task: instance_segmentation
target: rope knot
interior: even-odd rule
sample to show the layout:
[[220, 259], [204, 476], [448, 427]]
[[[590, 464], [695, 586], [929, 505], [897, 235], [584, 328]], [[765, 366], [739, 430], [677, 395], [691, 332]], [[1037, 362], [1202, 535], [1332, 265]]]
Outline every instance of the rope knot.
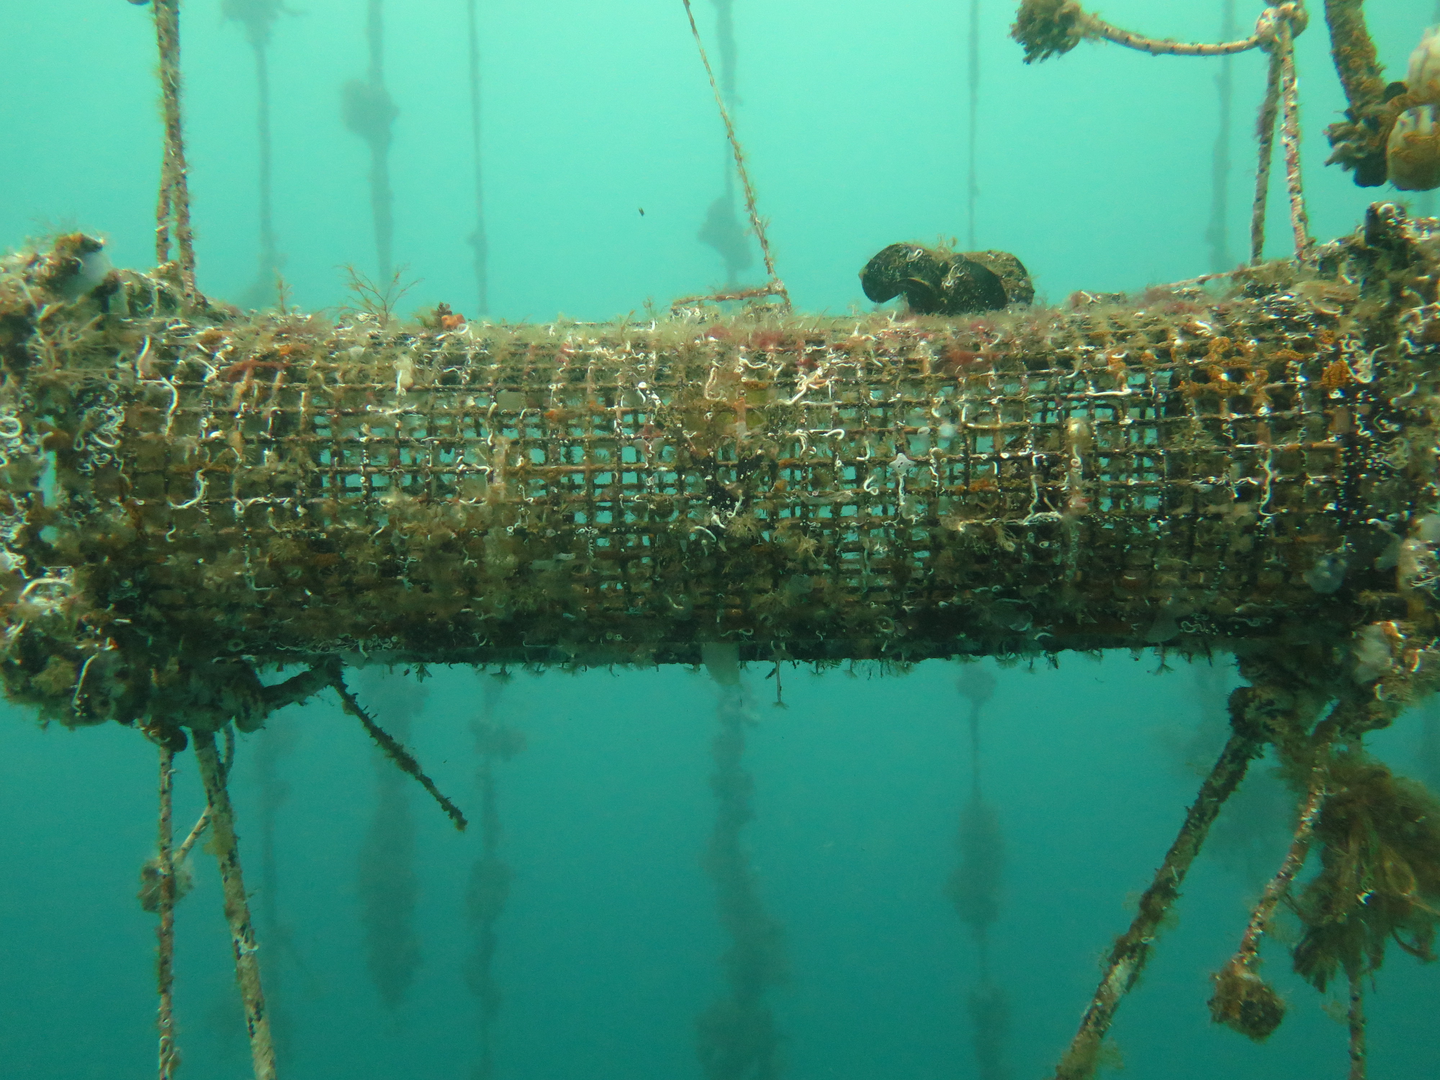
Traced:
[[1308, 25], [1308, 14], [1301, 0], [1288, 0], [1284, 3], [1268, 7], [1262, 11], [1255, 25], [1255, 36], [1258, 46], [1267, 51], [1273, 48], [1277, 42], [1280, 26], [1285, 23], [1288, 27], [1291, 40], [1306, 29]]

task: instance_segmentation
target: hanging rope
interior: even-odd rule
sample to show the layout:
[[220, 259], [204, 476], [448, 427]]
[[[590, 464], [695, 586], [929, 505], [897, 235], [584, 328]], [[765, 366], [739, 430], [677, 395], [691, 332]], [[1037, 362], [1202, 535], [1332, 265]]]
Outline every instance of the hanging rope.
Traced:
[[[1315, 835], [1315, 828], [1328, 794], [1331, 750], [1346, 702], [1337, 703], [1325, 720], [1318, 724], [1309, 739], [1311, 762], [1306, 790], [1287, 853], [1252, 909], [1238, 948], [1214, 978], [1216, 990], [1209, 1003], [1213, 1022], [1224, 1024], [1258, 1041], [1268, 1037], [1283, 1020], [1285, 1005], [1277, 992], [1259, 975], [1261, 941], [1271, 925], [1276, 909], [1289, 893], [1296, 876], [1304, 866]], [[1276, 745], [1282, 757], [1297, 758], [1295, 746], [1305, 740], [1296, 734], [1305, 728], [1291, 718]]]
[[1258, 263], [1263, 260], [1265, 193], [1260, 187], [1260, 176], [1268, 178], [1275, 120], [1275, 98], [1278, 94], [1281, 114], [1280, 131], [1284, 154], [1286, 182], [1296, 258], [1302, 261], [1309, 259], [1313, 248], [1301, 179], [1298, 88], [1293, 56], [1293, 36], [1304, 29], [1308, 18], [1299, 4], [1287, 4], [1277, 8], [1268, 8], [1257, 23], [1259, 43], [1270, 55], [1266, 98], [1262, 107], [1259, 136], [1261, 160], [1257, 173], [1256, 201], [1252, 217], [1252, 262]]
[[675, 306], [700, 301], [719, 301], [776, 296], [780, 298], [783, 309], [787, 311], [791, 308], [790, 298], [783, 282], [778, 278], [765, 229], [765, 221], [759, 216], [755, 195], [731, 118], [698, 30], [690, 0], [682, 0], [727, 136], [741, 181], [750, 225], [758, 241], [769, 280], [764, 286], [717, 295], [687, 298], [675, 302]]
[[172, 227], [177, 251], [176, 266], [182, 288], [188, 295], [195, 292], [195, 267], [180, 98], [181, 84], [179, 22], [179, 0], [154, 0], [153, 7], [159, 57], [159, 76], [161, 85], [164, 144], [156, 219], [156, 256], [158, 266], [170, 262], [171, 233]]
[[174, 911], [176, 899], [175, 863], [172, 850], [173, 836], [173, 812], [174, 752], [170, 747], [162, 745], [159, 750], [160, 761], [159, 777], [157, 913], [159, 917], [157, 932], [158, 1052], [158, 1080], [172, 1080], [177, 1063], [173, 1010], [174, 956]]

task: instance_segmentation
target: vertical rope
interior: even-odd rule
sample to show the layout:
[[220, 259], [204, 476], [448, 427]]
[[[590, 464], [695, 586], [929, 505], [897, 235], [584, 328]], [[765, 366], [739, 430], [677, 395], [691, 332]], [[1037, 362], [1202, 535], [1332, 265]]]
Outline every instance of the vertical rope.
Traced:
[[976, 227], [978, 192], [977, 134], [980, 75], [980, 0], [970, 0], [970, 33], [968, 53], [968, 75], [969, 99], [967, 211], [968, 215], [968, 250], [977, 250]]
[[[415, 863], [417, 833], [407, 778], [377, 749], [372, 755], [374, 786], [369, 819], [356, 859], [356, 882], [367, 971], [384, 1007], [393, 1011], [402, 1005], [423, 963], [415, 917], [420, 888]], [[366, 668], [359, 676], [374, 709], [385, 712], [397, 740], [408, 739], [412, 720], [422, 710], [427, 691], [401, 683], [378, 668]]]
[[1279, 105], [1281, 63], [1277, 52], [1272, 50], [1269, 55], [1266, 90], [1257, 124], [1258, 159], [1251, 219], [1251, 262], [1256, 265], [1263, 261], [1267, 199], [1275, 128]]
[[466, 0], [467, 17], [471, 132], [475, 210], [475, 228], [468, 239], [473, 251], [473, 262], [477, 291], [477, 313], [483, 315], [489, 312], [488, 291], [488, 240], [485, 226], [481, 146], [480, 62], [478, 17], [476, 0]]
[[[714, 249], [722, 260], [725, 276], [722, 291], [738, 290], [741, 273], [754, 263], [752, 247], [735, 211], [735, 168], [730, 147], [727, 140], [721, 162], [722, 192], [708, 207], [705, 220], [696, 238]], [[714, 0], [716, 8], [716, 38], [720, 56], [719, 85], [728, 106], [733, 108], [736, 104], [737, 64], [738, 50], [734, 30], [733, 0]]]
[[1294, 63], [1293, 33], [1294, 25], [1290, 19], [1284, 17], [1278, 21], [1274, 51], [1280, 58], [1280, 93], [1282, 104], [1281, 138], [1284, 151], [1287, 188], [1296, 259], [1303, 261], [1310, 257], [1313, 244], [1309, 232], [1309, 222], [1304, 200], [1301, 177], [1299, 110], [1297, 78]]
[[257, 956], [258, 948], [245, 887], [226, 775], [218, 758], [213, 732], [195, 731], [193, 737], [195, 752], [210, 811], [214, 848], [221, 875], [226, 919], [231, 933], [237, 976], [251, 1048], [254, 1080], [276, 1080], [275, 1056]]
[[172, 227], [177, 251], [178, 272], [183, 289], [192, 294], [195, 290], [195, 258], [193, 248], [180, 96], [181, 88], [180, 55], [179, 0], [152, 0], [157, 35], [164, 135], [164, 145], [157, 211], [156, 244], [157, 264], [169, 262]]
[[1257, 126], [1259, 153], [1251, 226], [1251, 263], [1259, 263], [1263, 258], [1266, 204], [1275, 130], [1278, 119], [1284, 153], [1286, 182], [1296, 258], [1303, 261], [1310, 256], [1312, 245], [1301, 180], [1299, 109], [1293, 45], [1294, 34], [1305, 27], [1305, 13], [1298, 4], [1289, 3], [1266, 9], [1258, 23], [1256, 38], [1269, 55], [1266, 91]]
[[158, 820], [157, 825], [158, 872], [157, 909], [159, 924], [157, 929], [158, 1055], [158, 1080], [172, 1080], [177, 1063], [173, 1014], [174, 952], [174, 912], [176, 896], [175, 862], [173, 856], [173, 807], [174, 751], [162, 745], [159, 750]]
[[[282, 806], [289, 793], [289, 785], [281, 774], [285, 759], [294, 745], [296, 729], [283, 714], [270, 716], [255, 743], [254, 765], [259, 855], [259, 881], [256, 893], [256, 912], [258, 929], [266, 941], [272, 956], [286, 955], [293, 961], [297, 960], [290, 931], [281, 918], [278, 900], [280, 892], [277, 827]], [[290, 1027], [282, 980], [284, 965], [273, 961], [266, 972], [267, 1000], [273, 1035], [279, 1053], [284, 1054]]]

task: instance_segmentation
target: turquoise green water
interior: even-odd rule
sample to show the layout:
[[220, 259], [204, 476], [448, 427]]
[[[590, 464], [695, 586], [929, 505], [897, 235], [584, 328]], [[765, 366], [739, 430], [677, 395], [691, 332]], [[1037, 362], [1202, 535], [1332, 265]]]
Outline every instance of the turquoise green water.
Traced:
[[[466, 671], [440, 672], [420, 689], [363, 683], [446, 791], [473, 813], [479, 806], [471, 722], [485, 710], [524, 731], [528, 749], [494, 770], [510, 884], [492, 973], [505, 998], [490, 1030], [496, 1078], [700, 1078], [695, 1019], [721, 994], [722, 933], [702, 859], [711, 832], [716, 689], [704, 675], [669, 671], [522, 676], [502, 686]], [[788, 979], [771, 993], [784, 1076], [798, 1080], [981, 1078], [965, 1001], [980, 979], [976, 948], [946, 896], [971, 771], [957, 666], [934, 663], [898, 679], [785, 671], [783, 710], [763, 669], [745, 673], [755, 814], [744, 839], [765, 908], [783, 927]], [[464, 903], [480, 829], [459, 836], [415, 786], [386, 787], [363, 732], [327, 698], [242, 739], [233, 784], [286, 1078], [469, 1078], [481, 1054], [480, 1007], [464, 976], [476, 936]], [[724, 264], [696, 235], [726, 180], [723, 136], [680, 2], [480, 4], [484, 187], [493, 319], [608, 318], [722, 284]], [[1101, 663], [1065, 656], [1058, 670], [1006, 670], [983, 714], [982, 776], [1006, 843], [999, 916], [989, 931], [992, 976], [1010, 1001], [1000, 1049], [1010, 1077], [1047, 1076], [1093, 990], [1099, 957], [1126, 923], [1219, 740], [1228, 668], [1157, 672], [1158, 658], [1115, 655]], [[736, 3], [738, 123], [782, 275], [801, 309], [843, 312], [860, 303], [858, 268], [890, 241], [966, 235], [968, 4]], [[1029, 69], [1006, 34], [1011, 5], [982, 0], [976, 244], [1019, 254], [1044, 294], [1129, 289], [1208, 272], [1216, 62], [1150, 58], [1094, 45]], [[0, 1067], [4, 1080], [112, 1080], [153, 1070], [153, 919], [134, 902], [138, 870], [153, 846], [154, 750], [132, 730], [42, 730], [11, 709], [0, 726]], [[103, 232], [118, 265], [148, 266], [159, 146], [149, 12], [118, 0], [0, 2], [0, 244], [68, 226]], [[1293, 1006], [1283, 1028], [1261, 1047], [1208, 1022], [1209, 975], [1232, 951], [1252, 900], [1283, 849], [1287, 825], [1278, 783], [1259, 767], [1224, 817], [1114, 1034], [1132, 1078], [1342, 1076], [1345, 1032], [1272, 945], [1266, 965]], [[364, 2], [299, 0], [273, 26], [274, 228], [294, 302], [310, 309], [345, 303], [341, 265], [376, 272], [364, 145], [341, 124], [341, 85], [365, 74]], [[385, 77], [398, 109], [391, 152], [395, 257], [419, 283], [406, 300], [475, 314], [469, 235], [474, 227], [464, 6], [461, 0], [387, 0]], [[258, 278], [253, 54], [217, 0], [184, 4], [187, 129], [202, 288], [238, 301]], [[194, 891], [181, 903], [177, 1001], [185, 1077], [227, 1080], [249, 1072], [213, 861], [196, 851]], [[1434, 1024], [1440, 973], [1393, 954], [1370, 1001], [1373, 1077], [1423, 1080], [1440, 1074]], [[1309, 208], [1319, 238], [1349, 231], [1374, 197], [1324, 166], [1323, 128], [1340, 104], [1318, 14], [1299, 44]], [[1237, 262], [1247, 243], [1253, 114], [1263, 86], [1261, 59], [1236, 59], [1228, 244]], [[1163, 36], [1214, 38], [1222, 5], [1114, 0], [1105, 16]], [[1434, 13], [1433, 0], [1371, 2], [1372, 31], [1394, 75]], [[1396, 768], [1440, 782], [1437, 719], [1416, 714], [1374, 740]], [[176, 816], [189, 825], [201, 802], [187, 755]], [[1289, 232], [1275, 188], [1269, 252], [1283, 256]], [[714, 44], [715, 4], [697, 0], [700, 28]]]

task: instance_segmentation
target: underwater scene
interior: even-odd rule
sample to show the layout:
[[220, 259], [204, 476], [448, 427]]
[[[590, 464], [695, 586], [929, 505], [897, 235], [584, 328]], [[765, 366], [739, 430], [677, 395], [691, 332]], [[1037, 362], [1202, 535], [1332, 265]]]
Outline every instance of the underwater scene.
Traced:
[[[1288, 3], [1028, 0], [606, 0], [55, 0], [0, 7], [0, 579], [0, 1078], [611, 1080], [1061, 1080], [1440, 1076], [1440, 702], [1440, 221], [1440, 4], [1433, 0]], [[1257, 130], [1270, 178], [1256, 212]]]

